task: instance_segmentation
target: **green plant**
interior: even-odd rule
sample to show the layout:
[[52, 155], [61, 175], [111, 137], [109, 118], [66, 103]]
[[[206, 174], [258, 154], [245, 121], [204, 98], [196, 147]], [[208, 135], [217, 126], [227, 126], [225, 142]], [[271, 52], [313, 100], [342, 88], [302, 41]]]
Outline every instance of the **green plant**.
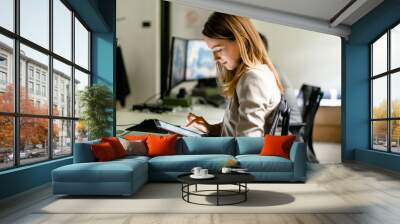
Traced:
[[100, 84], [94, 84], [93, 86], [87, 87], [79, 93], [79, 105], [82, 110], [81, 118], [85, 121], [80, 124], [85, 124], [88, 130], [88, 136], [89, 140], [91, 140], [111, 135], [107, 130], [111, 128], [112, 122], [112, 113], [113, 103], [112, 94], [110, 90], [105, 86]]

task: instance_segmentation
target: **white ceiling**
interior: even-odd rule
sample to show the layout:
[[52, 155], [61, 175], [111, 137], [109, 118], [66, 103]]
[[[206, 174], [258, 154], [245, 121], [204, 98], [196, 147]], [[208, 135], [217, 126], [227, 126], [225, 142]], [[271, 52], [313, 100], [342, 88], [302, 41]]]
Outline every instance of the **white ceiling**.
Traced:
[[[363, 16], [384, 1], [382, 0], [169, 0], [174, 2], [184, 4], [190, 6], [239, 15], [274, 23], [314, 31], [330, 34], [345, 37], [349, 36], [351, 31], [350, 27]], [[350, 3], [352, 4], [336, 18], [338, 20], [333, 20], [338, 13]]]
[[246, 0], [248, 1], [240, 0], [225, 0], [228, 2], [244, 3], [250, 5], [263, 8], [270, 9], [274, 9], [280, 11], [299, 15], [303, 16], [307, 16], [313, 18], [322, 19], [328, 21], [338, 12], [352, 0]]

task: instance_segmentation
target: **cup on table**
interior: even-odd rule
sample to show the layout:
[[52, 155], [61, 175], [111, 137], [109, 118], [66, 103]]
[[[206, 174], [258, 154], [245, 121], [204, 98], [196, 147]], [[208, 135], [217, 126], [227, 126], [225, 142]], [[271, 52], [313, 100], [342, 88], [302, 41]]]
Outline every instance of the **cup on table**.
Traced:
[[229, 167], [222, 167], [222, 168], [221, 172], [224, 173], [229, 173], [233, 170]]
[[202, 167], [196, 167], [192, 168], [191, 172], [195, 175], [198, 176], [202, 174], [200, 173], [202, 169]]
[[201, 169], [200, 172], [200, 176], [207, 176], [208, 174], [208, 169]]

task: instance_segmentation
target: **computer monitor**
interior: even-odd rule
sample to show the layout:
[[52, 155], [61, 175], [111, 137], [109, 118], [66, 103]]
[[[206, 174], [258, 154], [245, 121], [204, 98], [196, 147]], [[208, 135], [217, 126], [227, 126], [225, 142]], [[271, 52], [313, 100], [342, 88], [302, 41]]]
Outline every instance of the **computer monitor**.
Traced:
[[204, 40], [188, 40], [187, 48], [186, 61], [186, 69], [185, 80], [201, 80], [205, 79], [216, 78], [217, 74], [216, 65], [212, 51], [208, 47]]
[[173, 88], [177, 85], [185, 80], [186, 55], [187, 53], [187, 40], [181, 38], [173, 37], [172, 42], [170, 68], [169, 82], [167, 94], [168, 95], [172, 88]]

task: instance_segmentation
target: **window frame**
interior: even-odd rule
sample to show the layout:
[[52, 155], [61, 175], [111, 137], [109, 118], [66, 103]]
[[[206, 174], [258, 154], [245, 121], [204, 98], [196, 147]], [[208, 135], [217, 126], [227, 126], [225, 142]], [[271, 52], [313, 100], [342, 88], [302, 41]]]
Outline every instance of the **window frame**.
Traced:
[[[13, 3], [14, 16], [13, 21], [14, 30], [12, 31], [0, 26], [0, 35], [13, 39], [13, 62], [11, 71], [14, 79], [14, 99], [13, 112], [4, 112], [0, 111], [0, 116], [8, 117], [9, 115], [13, 120], [13, 150], [14, 156], [13, 166], [10, 167], [0, 168], [0, 172], [21, 167], [45, 162], [50, 160], [63, 158], [73, 156], [75, 137], [75, 124], [80, 118], [75, 116], [75, 108], [71, 107], [71, 115], [59, 116], [53, 115], [53, 72], [53, 59], [72, 67], [71, 68], [71, 91], [72, 95], [71, 104], [74, 105], [76, 93], [74, 88], [75, 76], [75, 69], [76, 69], [88, 75], [89, 81], [88, 86], [92, 86], [93, 75], [91, 65], [92, 65], [91, 56], [92, 42], [91, 44], [92, 31], [79, 15], [72, 8], [65, 0], [59, 0], [71, 13], [70, 24], [71, 22], [71, 59], [67, 59], [53, 51], [53, 33], [54, 31], [53, 26], [54, 22], [53, 11], [53, 0], [48, 0], [49, 4], [49, 45], [48, 49], [27, 39], [20, 35], [20, 0], [14, 0]], [[20, 108], [20, 63], [20, 45], [22, 44], [48, 56], [49, 59], [45, 92], [48, 97], [48, 111], [46, 115], [21, 113]], [[48, 125], [47, 147], [48, 155], [41, 160], [36, 162], [21, 164], [20, 157], [20, 118], [43, 118], [47, 119]], [[54, 151], [53, 142], [53, 122], [57, 120], [71, 121], [71, 153], [67, 155], [57, 156], [52, 155]], [[75, 18], [81, 23], [88, 32], [88, 70], [75, 63]], [[39, 80], [35, 79], [37, 70], [33, 67], [33, 79], [31, 79], [29, 72], [30, 65], [27, 62], [26, 82], [33, 81], [34, 89], [36, 93], [35, 85], [38, 83], [42, 84], [41, 76], [43, 71], [39, 72]], [[38, 96], [42, 97], [41, 90]]]
[[[400, 21], [397, 21], [388, 28], [382, 33], [380, 34], [368, 44], [369, 50], [369, 106], [369, 150], [384, 152], [394, 154], [400, 154], [400, 152], [393, 152], [392, 149], [392, 134], [391, 136], [392, 129], [391, 125], [392, 121], [400, 120], [400, 117], [392, 117], [392, 102], [391, 95], [392, 87], [391, 83], [392, 75], [394, 75], [400, 71], [400, 67], [391, 69], [391, 60], [392, 62], [391, 53], [391, 30], [397, 26], [400, 26]], [[373, 82], [374, 80], [382, 77], [386, 77], [387, 95], [387, 102], [386, 109], [387, 111], [386, 118], [373, 118]], [[387, 36], [387, 60], [386, 71], [382, 73], [374, 75], [373, 72], [373, 44], [386, 34]], [[386, 121], [387, 130], [386, 131], [387, 138], [386, 139], [386, 151], [381, 150], [374, 148], [373, 123], [376, 121]]]

